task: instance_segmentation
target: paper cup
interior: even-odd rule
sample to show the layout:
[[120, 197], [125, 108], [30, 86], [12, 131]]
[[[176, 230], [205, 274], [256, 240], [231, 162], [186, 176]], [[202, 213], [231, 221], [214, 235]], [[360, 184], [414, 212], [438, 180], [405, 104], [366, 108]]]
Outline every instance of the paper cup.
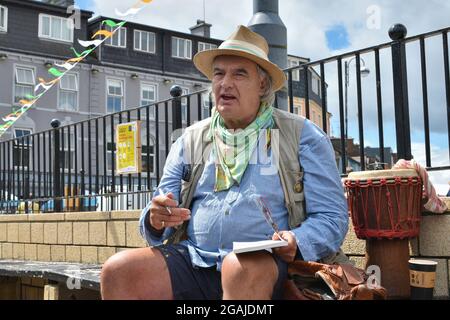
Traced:
[[435, 285], [436, 270], [437, 262], [429, 260], [411, 259], [409, 261], [410, 277], [411, 295], [411, 299], [416, 300], [429, 300], [433, 299], [433, 292]]

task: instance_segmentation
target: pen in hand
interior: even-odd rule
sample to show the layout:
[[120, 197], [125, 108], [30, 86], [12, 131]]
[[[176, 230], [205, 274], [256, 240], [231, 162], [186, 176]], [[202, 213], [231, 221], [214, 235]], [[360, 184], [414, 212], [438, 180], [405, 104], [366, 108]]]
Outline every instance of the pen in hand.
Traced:
[[266, 221], [272, 228], [277, 235], [280, 240], [285, 241], [287, 241], [281, 237], [280, 232], [278, 226], [272, 218], [272, 215], [268, 207], [263, 200], [262, 197], [255, 196], [253, 198], [259, 208], [262, 212]]
[[[166, 193], [160, 188], [158, 188], [158, 192], [162, 195], [166, 196]], [[172, 215], [172, 211], [171, 210], [168, 206], [164, 206], [164, 208], [168, 211], [170, 215]]]

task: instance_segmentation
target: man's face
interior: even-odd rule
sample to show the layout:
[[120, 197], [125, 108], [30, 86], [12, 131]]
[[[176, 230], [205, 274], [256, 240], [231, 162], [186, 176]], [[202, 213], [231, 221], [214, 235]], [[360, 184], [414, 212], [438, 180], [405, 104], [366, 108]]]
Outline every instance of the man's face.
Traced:
[[263, 94], [265, 85], [263, 77], [259, 75], [256, 63], [248, 59], [235, 56], [218, 56], [213, 63], [213, 73], [212, 86], [215, 97], [215, 104], [217, 110], [224, 120], [226, 125], [230, 129], [245, 128], [254, 120], [259, 109], [260, 103], [260, 98]]

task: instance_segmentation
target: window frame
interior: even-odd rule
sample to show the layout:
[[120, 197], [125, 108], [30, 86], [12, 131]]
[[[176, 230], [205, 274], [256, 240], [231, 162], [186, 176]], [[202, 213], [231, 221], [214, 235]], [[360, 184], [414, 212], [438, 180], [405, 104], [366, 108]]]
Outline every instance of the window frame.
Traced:
[[[19, 149], [22, 153], [26, 148], [28, 152], [28, 164], [30, 161], [31, 157], [30, 152], [29, 152], [33, 145], [32, 143], [32, 139], [30, 139], [30, 143], [28, 145], [24, 144], [24, 148], [20, 148], [19, 146], [21, 146], [22, 142], [20, 138], [28, 135], [32, 135], [33, 134], [33, 130], [31, 128], [15, 127], [13, 129], [14, 140], [15, 138], [13, 145], [12, 164], [14, 168], [27, 168], [30, 166], [24, 166], [21, 162], [22, 158], [22, 154], [20, 154], [20, 158], [18, 160], [18, 164], [15, 163], [15, 149]], [[17, 130], [25, 131], [29, 131], [29, 134], [20, 136], [21, 137], [17, 137]]]
[[[70, 18], [68, 18], [52, 15], [41, 13], [40, 12], [39, 17], [38, 35], [40, 39], [55, 41], [69, 43], [73, 43], [74, 35], [74, 31], [73, 24], [71, 24], [73, 28], [70, 28], [70, 39], [68, 40], [62, 38], [63, 33], [62, 28], [61, 31], [61, 38], [59, 38], [52, 36], [52, 18], [60, 19], [61, 20], [61, 29], [63, 24], [64, 22], [67, 25], [70, 20]], [[43, 18], [48, 16], [49, 20], [49, 35], [44, 35], [43, 32]]]
[[[192, 40], [184, 38], [176, 37], [177, 36], [172, 36], [171, 39], [172, 39], [171, 43], [172, 47], [171, 50], [171, 54], [172, 58], [174, 58], [186, 60], [191, 60], [192, 58]], [[190, 49], [188, 52], [186, 44], [184, 47], [184, 54], [189, 53], [189, 55], [187, 58], [186, 55], [180, 56], [179, 55], [179, 44], [180, 40], [182, 41], [189, 42], [190, 44]], [[173, 40], [176, 40], [177, 45], [177, 49], [176, 51], [177, 55], [175, 56], [173, 53], [174, 48], [173, 47]]]
[[[36, 85], [36, 76], [35, 78], [36, 72], [36, 68], [33, 66], [29, 66], [16, 64], [14, 65], [13, 80], [13, 87], [12, 104], [14, 105], [18, 104], [21, 99], [26, 99], [26, 97], [21, 97], [18, 102], [17, 100], [16, 102], [16, 86], [19, 85], [24, 87], [27, 86], [31, 87], [31, 93], [29, 94], [33, 94], [35, 85]], [[18, 68], [27, 69], [32, 71], [32, 78], [33, 82], [31, 83], [20, 83], [17, 81], [18, 77], [17, 70]]]
[[1, 14], [1, 9], [3, 9], [4, 15], [4, 19], [5, 25], [3, 26], [0, 25], [0, 32], [8, 33], [8, 7], [0, 5], [0, 16]]
[[[156, 140], [154, 136], [150, 134], [149, 140], [150, 142], [150, 146], [142, 144], [141, 161], [141, 166], [142, 172], [143, 174], [147, 174], [147, 169], [143, 167], [144, 162], [144, 158], [147, 158], [147, 152], [144, 152], [144, 146], [148, 148], [147, 151], [150, 151], [149, 147], [153, 147], [153, 153], [149, 153], [149, 158], [152, 159], [153, 164], [152, 168], [154, 169], [150, 171], [150, 177], [152, 177], [156, 176]], [[146, 144], [146, 139], [142, 139], [143, 144], [145, 142]]]
[[[79, 110], [79, 74], [74, 72], [69, 72], [71, 73], [67, 73], [64, 77], [69, 76], [75, 76], [76, 78], [75, 84], [76, 88], [76, 90], [70, 89], [66, 89], [62, 88], [62, 78], [59, 82], [58, 91], [57, 109], [61, 111], [76, 112], [80, 111]], [[67, 109], [62, 107], [61, 104], [61, 93], [64, 91], [68, 91], [75, 92], [76, 94], [76, 108], [74, 109]]]
[[[311, 89], [312, 90], [314, 94], [319, 95], [317, 96], [321, 97], [321, 81], [320, 77], [318, 77], [314, 72], [311, 79], [312, 80]], [[314, 90], [314, 83], [316, 83], [317, 87], [317, 91]]]
[[[207, 50], [216, 49], [218, 46], [215, 44], [199, 41], [198, 44], [198, 52], [204, 51]], [[210, 47], [210, 49], [206, 49], [200, 50], [200, 46], [203, 45], [205, 48], [205, 45], [209, 45]]]
[[[30, 131], [28, 132], [30, 133], [26, 135], [32, 135], [33, 134], [33, 130], [30, 128], [14, 127], [14, 132], [13, 130], [14, 135], [14, 139], [20, 138], [24, 136], [27, 136], [25, 135], [23, 135], [19, 137], [17, 137], [17, 132], [18, 130], [25, 131]], [[31, 143], [30, 144], [31, 146]]]
[[[289, 68], [299, 66], [301, 65], [301, 61], [297, 59], [289, 57], [288, 58], [288, 66]], [[300, 82], [300, 68], [296, 68], [298, 69], [292, 70], [292, 81]]]
[[[64, 161], [64, 172], [69, 172], [68, 163], [68, 158], [66, 158], [66, 154], [68, 153], [71, 157], [71, 171], [74, 171], [75, 163], [76, 162], [75, 155], [75, 143], [77, 143], [77, 139], [74, 134], [74, 127], [70, 126], [69, 130], [69, 134], [67, 134], [67, 130], [65, 130], [64, 135], [65, 140], [64, 143], [64, 150], [61, 150], [60, 157], [60, 167], [62, 168], [61, 163], [62, 165], [61, 161]], [[69, 149], [68, 142], [70, 138], [70, 141], [71, 139], [70, 150]]]
[[[148, 104], [143, 104], [142, 101], [144, 100], [143, 95], [143, 89], [146, 85], [148, 87], [150, 86], [154, 87], [154, 99], [150, 104], [150, 105], [156, 103], [158, 100], [158, 85], [157, 83], [145, 82], [141, 82], [140, 85], [140, 106], [146, 105]], [[154, 120], [155, 118], [155, 107], [151, 108], [149, 108], [150, 114], [149, 113], [149, 118], [150, 120]]]
[[[133, 38], [133, 48], [135, 51], [142, 52], [150, 54], [155, 54], [156, 52], [156, 34], [153, 32], [136, 29], [134, 29]], [[141, 48], [136, 48], [136, 33], [139, 33], [139, 43], [140, 47], [142, 44], [142, 33], [152, 34], [153, 36], [153, 51], [150, 50], [150, 39], [148, 36], [147, 41], [148, 39], [147, 43], [149, 50], [144, 50]]]
[[[210, 100], [209, 95], [203, 94], [202, 97], [202, 116], [201, 114], [202, 119], [206, 119], [206, 118], [210, 117], [209, 104]], [[212, 95], [211, 98], [212, 100]]]
[[[112, 155], [114, 151], [114, 154], [117, 150], [115, 141], [112, 141], [108, 142], [107, 140], [106, 145], [106, 166], [107, 172], [112, 174], [112, 167], [113, 159]], [[114, 166], [115, 171], [117, 171], [117, 167], [115, 163]], [[109, 148], [111, 145], [112, 149]], [[115, 161], [116, 161], [115, 157], [114, 160]]]
[[[185, 97], [186, 98], [181, 98], [181, 115], [182, 123], [185, 124], [187, 123], [187, 112], [188, 112], [187, 105], [187, 98]], [[190, 93], [190, 89], [186, 87], [182, 87], [180, 86], [182, 90], [182, 92], [181, 96], [187, 95]], [[186, 117], [184, 120], [183, 117], [183, 111], [184, 107], [186, 110]]]
[[[105, 108], [106, 114], [109, 114], [123, 111], [126, 104], [125, 103], [125, 87], [126, 83], [124, 79], [109, 77], [106, 78], [105, 95], [106, 93], [105, 100]], [[110, 96], [109, 91], [109, 81], [117, 81], [121, 82], [122, 86], [122, 96], [121, 94], [122, 99], [122, 103], [121, 108], [119, 111], [115, 111], [109, 112], [108, 109], [108, 97]], [[110, 95], [113, 96], [119, 97], [118, 95]]]
[[[104, 41], [105, 45], [108, 46], [117, 48], [121, 48], [126, 49], [127, 47], [127, 28], [125, 27], [120, 27], [113, 35]], [[114, 29], [113, 27], [109, 27], [108, 25], [105, 25], [105, 30], [112, 32]], [[113, 37], [116, 36], [118, 37], [118, 45], [114, 45], [113, 42]], [[121, 39], [122, 41], [121, 32], [123, 29], [124, 31], [124, 45], [121, 45]]]

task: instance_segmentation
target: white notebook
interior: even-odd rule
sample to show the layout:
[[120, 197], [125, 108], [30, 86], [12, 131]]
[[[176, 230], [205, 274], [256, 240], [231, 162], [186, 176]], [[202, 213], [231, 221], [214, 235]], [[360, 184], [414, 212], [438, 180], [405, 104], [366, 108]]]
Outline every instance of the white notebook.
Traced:
[[261, 240], [263, 241], [241, 242], [233, 242], [233, 252], [236, 253], [250, 252], [253, 251], [266, 250], [270, 252], [272, 252], [271, 248], [275, 248], [284, 246], [288, 246], [288, 242], [283, 240]]

